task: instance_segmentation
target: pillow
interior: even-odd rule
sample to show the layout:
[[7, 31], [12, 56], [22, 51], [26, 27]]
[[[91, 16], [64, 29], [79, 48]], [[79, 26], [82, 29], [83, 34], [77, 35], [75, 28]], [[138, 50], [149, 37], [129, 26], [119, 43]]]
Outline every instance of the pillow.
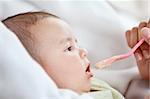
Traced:
[[91, 99], [91, 97], [86, 94], [84, 94], [80, 96], [76, 93], [72, 91], [65, 89], [58, 89], [56, 85], [52, 80], [46, 73], [38, 63], [32, 59], [20, 42], [16, 36], [10, 31], [0, 22], [0, 99], [46, 99]]
[[[28, 54], [24, 48], [15, 35], [11, 32], [1, 23], [0, 24], [0, 99], [12, 99], [12, 97], [15, 99], [36, 99], [43, 98], [43, 99], [51, 95], [52, 94], [56, 94], [57, 92], [57, 88], [53, 81], [51, 80], [40, 66], [40, 65], [35, 62]], [[50, 92], [51, 94], [48, 93]]]

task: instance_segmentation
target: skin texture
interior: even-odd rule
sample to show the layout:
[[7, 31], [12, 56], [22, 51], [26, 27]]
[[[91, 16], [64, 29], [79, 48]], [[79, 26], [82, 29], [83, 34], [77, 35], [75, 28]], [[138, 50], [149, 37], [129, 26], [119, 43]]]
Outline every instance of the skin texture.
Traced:
[[146, 39], [145, 40], [145, 42], [136, 50], [134, 54], [135, 56], [138, 67], [140, 73], [142, 78], [146, 80], [149, 80], [150, 78], [150, 21], [148, 22], [141, 22], [138, 27], [133, 27], [130, 31], [129, 29], [126, 33], [126, 36], [127, 42], [130, 48], [131, 48], [142, 38]]
[[40, 63], [48, 74], [55, 82], [58, 86], [59, 88], [63, 88], [72, 89], [72, 90], [78, 92], [80, 95], [82, 92], [86, 92], [90, 91], [90, 85], [91, 87], [90, 79], [92, 74], [90, 72], [86, 72], [86, 70], [88, 67], [90, 63], [88, 59], [87, 58], [87, 51], [84, 49], [79, 47], [77, 43], [77, 41], [73, 34], [72, 30], [69, 26], [68, 24], [61, 20], [56, 18], [46, 18], [41, 20], [37, 23], [37, 24], [30, 27], [30, 32], [34, 35], [36, 43], [35, 45], [38, 50], [40, 57]]

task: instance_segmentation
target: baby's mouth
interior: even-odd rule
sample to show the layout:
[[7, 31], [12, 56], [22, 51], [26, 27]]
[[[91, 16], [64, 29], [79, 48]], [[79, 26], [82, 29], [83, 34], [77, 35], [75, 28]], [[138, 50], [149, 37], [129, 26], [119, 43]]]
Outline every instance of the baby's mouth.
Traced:
[[88, 77], [89, 78], [93, 77], [93, 74], [91, 72], [90, 65], [89, 63], [85, 71]]
[[86, 69], [86, 72], [90, 72], [90, 65], [89, 63]]

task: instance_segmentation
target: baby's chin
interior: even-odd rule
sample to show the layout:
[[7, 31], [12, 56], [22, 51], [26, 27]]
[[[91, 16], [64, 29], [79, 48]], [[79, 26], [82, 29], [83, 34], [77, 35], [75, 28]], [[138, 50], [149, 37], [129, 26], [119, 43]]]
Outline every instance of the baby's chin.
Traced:
[[[89, 84], [85, 84], [84, 87], [85, 88], [83, 88], [77, 93], [81, 94], [90, 92], [91, 88], [91, 83], [87, 83]], [[86, 85], [87, 86], [85, 86], [85, 85]]]
[[79, 94], [87, 93], [90, 92], [90, 87], [81, 91], [76, 92]]

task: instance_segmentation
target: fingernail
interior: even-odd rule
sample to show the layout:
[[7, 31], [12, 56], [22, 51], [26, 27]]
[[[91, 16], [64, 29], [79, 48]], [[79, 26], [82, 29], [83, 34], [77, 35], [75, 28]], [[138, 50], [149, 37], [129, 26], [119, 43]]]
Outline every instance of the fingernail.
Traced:
[[137, 61], [138, 61], [142, 60], [142, 56], [138, 53], [135, 53], [135, 57]]
[[141, 33], [142, 31], [142, 36], [144, 36], [146, 38], [150, 38], [150, 29], [146, 27], [144, 27], [143, 29], [142, 27]]
[[144, 27], [144, 29], [143, 27], [141, 31], [142, 33], [142, 37], [146, 40], [149, 45], [150, 43], [150, 29], [146, 27]]

